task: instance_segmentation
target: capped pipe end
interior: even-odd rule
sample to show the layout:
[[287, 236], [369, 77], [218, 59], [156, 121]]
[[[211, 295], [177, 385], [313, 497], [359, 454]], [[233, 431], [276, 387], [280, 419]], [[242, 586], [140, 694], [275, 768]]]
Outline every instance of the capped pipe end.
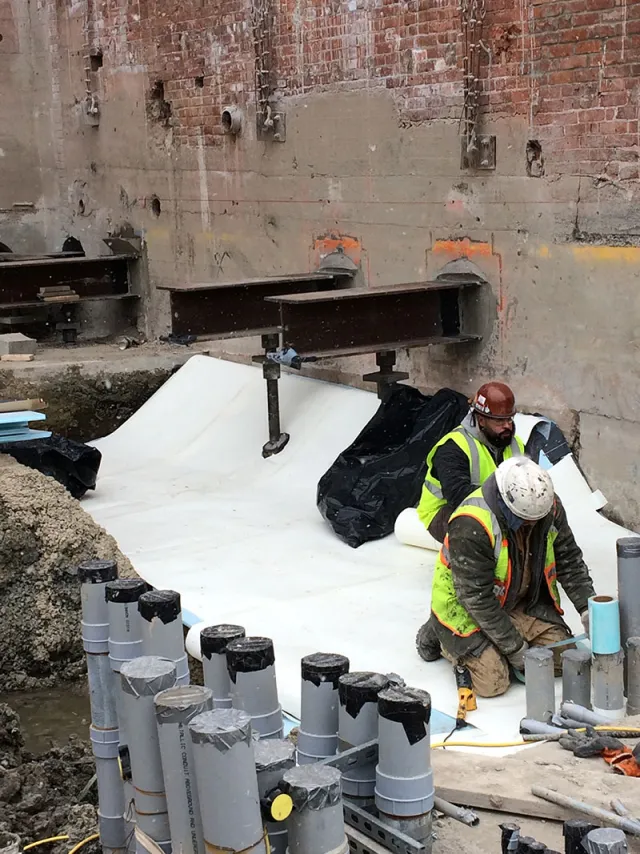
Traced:
[[256, 768], [257, 772], [286, 770], [295, 766], [295, 745], [288, 739], [263, 739], [256, 743], [254, 749]]
[[349, 672], [350, 663], [349, 659], [343, 655], [317, 652], [306, 656], [301, 659], [301, 676], [303, 681], [308, 681], [318, 686], [323, 682], [331, 682], [337, 690], [339, 677]]
[[78, 577], [81, 583], [96, 584], [105, 583], [116, 579], [118, 575], [117, 565], [116, 561], [109, 559], [99, 559], [95, 558], [81, 562], [78, 567]]
[[128, 603], [137, 602], [141, 595], [149, 591], [150, 587], [143, 579], [137, 578], [123, 578], [107, 582], [105, 589], [105, 598], [107, 602], [121, 603], [123, 604]]
[[200, 634], [200, 644], [201, 654], [209, 660], [213, 654], [223, 654], [231, 641], [246, 637], [246, 632], [244, 627], [238, 625], [228, 624], [217, 624], [219, 625], [210, 626], [203, 628]]
[[154, 696], [158, 693], [174, 686], [176, 681], [176, 670], [174, 662], [157, 656], [141, 656], [132, 660], [124, 662], [121, 666], [120, 672], [122, 688], [124, 692], [133, 696]]
[[633, 558], [640, 557], [640, 537], [636, 536], [634, 537], [627, 537], [619, 538], [616, 542], [616, 550], [618, 558]]
[[193, 744], [211, 744], [224, 753], [237, 743], [241, 742], [252, 744], [252, 735], [251, 716], [244, 711], [231, 708], [203, 712], [195, 717], [189, 724], [189, 730]]
[[388, 677], [380, 673], [365, 671], [356, 671], [339, 676], [339, 700], [341, 705], [351, 717], [357, 718], [363, 706], [368, 703], [377, 703], [379, 693], [390, 685]]
[[186, 723], [199, 714], [212, 709], [213, 705], [213, 693], [209, 688], [195, 685], [175, 686], [164, 690], [157, 694], [154, 701], [157, 721], [159, 725], [175, 723]]
[[138, 600], [138, 609], [141, 617], [150, 623], [154, 618], [158, 618], [165, 624], [171, 623], [180, 616], [181, 608], [181, 601], [179, 592], [170, 590], [151, 590], [141, 595]]
[[334, 768], [317, 764], [312, 764], [295, 767], [285, 772], [283, 778], [285, 789], [292, 799], [294, 807], [299, 811], [308, 809], [318, 811], [335, 805], [340, 801], [341, 793], [341, 772]]
[[275, 655], [273, 641], [264, 637], [245, 637], [230, 641], [226, 648], [227, 667], [231, 680], [235, 683], [237, 674], [254, 672], [264, 670], [275, 663]]

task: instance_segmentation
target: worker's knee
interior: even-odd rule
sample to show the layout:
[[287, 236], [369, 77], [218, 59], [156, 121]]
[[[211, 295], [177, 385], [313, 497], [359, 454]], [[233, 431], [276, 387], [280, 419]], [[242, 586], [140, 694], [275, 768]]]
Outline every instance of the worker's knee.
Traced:
[[479, 656], [470, 656], [464, 662], [470, 672], [474, 689], [479, 697], [488, 698], [502, 695], [508, 690], [510, 683], [509, 667], [506, 659], [492, 646], [487, 646]]

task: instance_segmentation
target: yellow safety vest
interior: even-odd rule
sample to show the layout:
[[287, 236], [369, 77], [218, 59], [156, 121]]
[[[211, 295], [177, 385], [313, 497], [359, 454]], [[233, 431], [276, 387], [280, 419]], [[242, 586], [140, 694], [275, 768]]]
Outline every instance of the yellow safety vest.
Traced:
[[[480, 487], [497, 468], [494, 458], [486, 446], [474, 438], [469, 436], [461, 426], [443, 437], [432, 449], [427, 458], [427, 471], [417, 512], [422, 523], [427, 529], [437, 513], [446, 503], [443, 495], [440, 481], [435, 478], [432, 471], [432, 465], [434, 456], [439, 447], [449, 440], [453, 440], [458, 447], [465, 453], [469, 460], [472, 489]], [[504, 452], [503, 459], [524, 454], [524, 444], [520, 438], [515, 436], [510, 445]]]
[[[449, 551], [449, 537], [447, 534], [437, 560], [433, 579], [431, 608], [433, 613], [440, 623], [458, 636], [467, 637], [479, 631], [479, 627], [458, 600], [455, 590], [450, 564]], [[460, 516], [470, 516], [480, 522], [488, 536], [496, 558], [496, 564], [494, 580], [494, 594], [503, 608], [510, 589], [512, 574], [511, 560], [509, 556], [508, 541], [503, 535], [497, 518], [484, 499], [481, 489], [477, 489], [451, 514], [450, 522]], [[551, 597], [558, 612], [563, 614], [560, 604], [560, 596], [557, 585], [554, 543], [558, 532], [553, 524], [547, 535], [544, 574]]]

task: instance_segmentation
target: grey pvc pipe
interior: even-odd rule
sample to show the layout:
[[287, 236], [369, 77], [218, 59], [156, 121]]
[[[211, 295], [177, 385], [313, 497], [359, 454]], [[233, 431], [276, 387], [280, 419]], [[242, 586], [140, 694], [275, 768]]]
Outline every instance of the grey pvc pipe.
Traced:
[[531, 788], [532, 794], [550, 802], [591, 817], [601, 822], [612, 825], [636, 836], [640, 835], [640, 822], [620, 816], [613, 812], [596, 807], [547, 788], [534, 784]]
[[336, 754], [338, 743], [339, 707], [339, 678], [349, 671], [349, 659], [342, 655], [323, 653], [315, 653], [301, 658], [301, 719], [297, 742], [298, 764], [309, 764]]
[[618, 584], [618, 598], [619, 602], [621, 643], [623, 650], [629, 637], [640, 637], [640, 537], [623, 537], [616, 541]]
[[[371, 672], [352, 672], [339, 677], [339, 722], [338, 747], [340, 752], [347, 750], [378, 738], [378, 694], [389, 686], [389, 679], [382, 674]], [[376, 762], [344, 772], [342, 780], [342, 790], [344, 795], [350, 798], [373, 799], [375, 793], [376, 775]]]
[[598, 828], [589, 832], [583, 842], [583, 846], [589, 854], [626, 854], [628, 847], [625, 834], [621, 829], [615, 828]]
[[[280, 786], [284, 773], [295, 766], [295, 746], [287, 739], [268, 739], [256, 742], [254, 747], [259, 793], [260, 799], [265, 798], [267, 794]], [[281, 822], [266, 822], [266, 828], [272, 854], [286, 854], [288, 842], [288, 824], [285, 820]]]
[[180, 594], [171, 590], [152, 590], [140, 596], [138, 603], [142, 629], [142, 650], [144, 656], [156, 656], [171, 660], [175, 663], [178, 685], [188, 685], [190, 680], [187, 655], [185, 649]]
[[250, 714], [234, 708], [204, 712], [192, 720], [189, 727], [193, 750], [197, 783], [200, 799], [205, 845], [208, 849], [257, 854], [266, 854], [267, 846], [261, 815]]
[[123, 663], [142, 655], [142, 626], [137, 604], [139, 597], [149, 589], [148, 584], [141, 579], [117, 579], [106, 584], [105, 593], [109, 623], [109, 640], [108, 644], [110, 665], [115, 675], [114, 680], [121, 746], [127, 744], [126, 725], [122, 700], [121, 682], [119, 678], [120, 669]]
[[574, 720], [580, 721], [591, 726], [606, 725], [613, 723], [611, 718], [586, 708], [577, 704], [567, 702], [563, 702], [561, 706], [561, 711], [564, 716]]
[[594, 654], [592, 664], [592, 703], [594, 711], [612, 719], [618, 721], [624, 718], [626, 711], [624, 695], [624, 674], [623, 670], [624, 654], [620, 651], [612, 654]]
[[340, 772], [332, 767], [316, 764], [309, 764], [286, 771], [283, 778], [286, 789], [292, 798], [294, 808], [289, 820], [289, 854], [347, 854], [349, 848], [344, 827], [343, 807], [341, 797]]
[[562, 702], [574, 702], [587, 708], [591, 708], [591, 655], [588, 650], [578, 649], [571, 649], [563, 652], [561, 656], [562, 662]]
[[245, 637], [246, 633], [244, 627], [228, 624], [221, 624], [204, 628], [200, 633], [200, 642], [204, 680], [204, 684], [213, 691], [213, 708], [228, 708], [232, 707], [231, 690], [231, 684], [227, 666], [226, 649], [230, 641]]
[[281, 706], [279, 702], [275, 668], [275, 654], [272, 640], [264, 637], [237, 638], [229, 643], [226, 650], [227, 664], [231, 687], [232, 703], [234, 708], [245, 711], [251, 716], [252, 728], [263, 738], [282, 738], [284, 730]]
[[172, 850], [181, 854], [204, 854], [204, 842], [191, 739], [188, 730], [189, 722], [202, 712], [211, 710], [213, 706], [212, 690], [199, 686], [177, 686], [156, 694], [154, 701], [163, 774], [171, 835]]
[[466, 809], [455, 805], [439, 797], [434, 797], [434, 806], [440, 813], [468, 826], [474, 827], [480, 824], [480, 819], [478, 815], [470, 809]]
[[[129, 746], [137, 823], [140, 829], [162, 848], [167, 854], [171, 851], [170, 830], [164, 780], [154, 702], [155, 695], [174, 686], [176, 682], [176, 669], [173, 661], [154, 656], [142, 656], [123, 664], [120, 671], [127, 724], [130, 738]], [[143, 854], [143, 850], [139, 845], [139, 854]]]
[[627, 715], [631, 716], [640, 714], [640, 637], [629, 637], [626, 642], [627, 694]]
[[122, 852], [126, 847], [126, 838], [124, 790], [119, 770], [118, 756], [119, 730], [115, 696], [114, 678], [109, 659], [109, 623], [105, 591], [106, 583], [117, 579], [117, 566], [114, 561], [96, 559], [82, 562], [78, 568], [78, 575], [81, 585], [81, 624], [83, 644], [86, 653], [91, 712], [90, 738], [95, 759], [98, 794], [98, 821], [101, 844], [105, 852]]
[[410, 688], [390, 687], [378, 693], [379, 734], [379, 756], [376, 771], [375, 799], [376, 807], [384, 820], [421, 842], [431, 835], [431, 813], [434, 802], [433, 772], [431, 768], [429, 727], [431, 712], [431, 697], [426, 691]]
[[531, 647], [524, 653], [524, 664], [526, 699], [526, 717], [548, 723], [555, 711], [554, 657], [552, 651], [543, 647]]

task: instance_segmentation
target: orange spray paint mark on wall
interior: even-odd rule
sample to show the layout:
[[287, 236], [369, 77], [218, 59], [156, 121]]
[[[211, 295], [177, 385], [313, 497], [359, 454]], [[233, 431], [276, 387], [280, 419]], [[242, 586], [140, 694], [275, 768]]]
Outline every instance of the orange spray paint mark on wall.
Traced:
[[314, 239], [313, 249], [317, 266], [323, 258], [340, 248], [358, 266], [361, 260], [362, 248], [360, 240], [355, 237], [334, 232], [328, 234]]
[[451, 260], [465, 257], [469, 258], [478, 257], [491, 257], [493, 253], [492, 247], [490, 243], [477, 241], [473, 241], [468, 238], [464, 238], [459, 240], [437, 240], [434, 244], [432, 251], [435, 254], [448, 256]]

